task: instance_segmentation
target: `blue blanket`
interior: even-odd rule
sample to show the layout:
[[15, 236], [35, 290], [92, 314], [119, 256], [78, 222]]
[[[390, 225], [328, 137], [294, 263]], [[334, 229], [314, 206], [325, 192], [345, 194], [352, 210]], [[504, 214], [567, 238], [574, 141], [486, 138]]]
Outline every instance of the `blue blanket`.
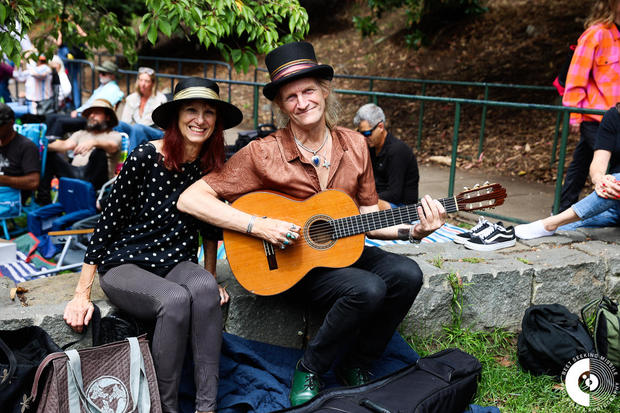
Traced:
[[[301, 350], [281, 347], [244, 339], [234, 335], [224, 333], [220, 365], [220, 380], [218, 392], [218, 412], [231, 413], [251, 412], [264, 413], [289, 407], [288, 393], [295, 366], [302, 354]], [[396, 333], [380, 359], [372, 368], [373, 378], [380, 378], [415, 362], [420, 356]], [[190, 357], [186, 359], [180, 393], [180, 404], [182, 413], [194, 413], [194, 398], [195, 394]], [[474, 413], [499, 413], [499, 409], [492, 407], [483, 408], [479, 406], [472, 405], [468, 411]], [[327, 388], [340, 386], [332, 372], [323, 377]]]

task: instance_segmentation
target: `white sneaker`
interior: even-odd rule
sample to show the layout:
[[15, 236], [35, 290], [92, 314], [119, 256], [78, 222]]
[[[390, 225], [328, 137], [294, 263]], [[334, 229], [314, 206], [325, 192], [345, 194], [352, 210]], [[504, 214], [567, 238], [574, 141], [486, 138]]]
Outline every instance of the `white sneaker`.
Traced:
[[555, 231], [547, 231], [544, 227], [541, 219], [532, 223], [519, 225], [515, 227], [515, 234], [518, 238], [523, 239], [531, 239], [554, 235]]
[[[493, 226], [493, 224], [488, 221], [483, 217], [479, 217], [479, 221], [470, 231], [458, 234], [453, 238], [453, 242], [460, 244], [464, 244], [468, 241], [470, 241], [473, 236], [476, 236]], [[501, 221], [497, 223], [501, 225]]]
[[482, 232], [476, 236], [472, 236], [471, 240], [467, 241], [464, 245], [466, 248], [481, 251], [493, 251], [499, 249], [510, 247], [515, 245], [516, 241], [514, 230], [512, 226], [505, 228], [499, 224], [494, 224], [487, 230]]

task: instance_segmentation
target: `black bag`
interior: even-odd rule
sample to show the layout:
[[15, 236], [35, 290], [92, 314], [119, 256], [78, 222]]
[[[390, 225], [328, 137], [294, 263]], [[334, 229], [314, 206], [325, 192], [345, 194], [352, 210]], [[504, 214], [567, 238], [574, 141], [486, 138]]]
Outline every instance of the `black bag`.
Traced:
[[567, 363], [577, 355], [594, 351], [594, 344], [586, 328], [577, 315], [572, 313], [565, 307], [559, 304], [532, 306], [526, 310], [522, 322], [522, 330], [518, 338], [518, 360], [523, 369], [535, 375], [542, 375], [559, 376]]
[[597, 354], [602, 355], [612, 362], [617, 369], [620, 369], [620, 316], [618, 312], [618, 303], [605, 296], [600, 299], [594, 300], [581, 309], [582, 320], [586, 325], [592, 336]]
[[338, 388], [325, 390], [303, 405], [278, 411], [301, 413], [313, 412], [380, 413], [419, 413], [423, 412], [452, 413], [462, 413], [471, 402], [476, 393], [482, 367], [476, 358], [457, 349], [448, 349], [418, 360], [416, 364], [400, 370], [388, 376], [358, 387]]
[[13, 330], [0, 330], [0, 405], [2, 413], [20, 413], [25, 397], [30, 394], [37, 368], [43, 359], [50, 354], [61, 350], [53, 341], [45, 330], [37, 326], [31, 326]]
[[226, 150], [226, 159], [230, 158], [232, 155], [244, 147], [253, 140], [261, 138], [269, 135], [277, 130], [274, 124], [260, 124], [257, 129], [253, 130], [239, 132], [236, 140], [234, 145], [227, 145]]

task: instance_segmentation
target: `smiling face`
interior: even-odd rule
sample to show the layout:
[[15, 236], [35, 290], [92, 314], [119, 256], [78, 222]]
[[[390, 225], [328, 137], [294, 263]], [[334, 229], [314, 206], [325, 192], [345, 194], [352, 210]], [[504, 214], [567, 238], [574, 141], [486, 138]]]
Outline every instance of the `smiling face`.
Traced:
[[179, 109], [178, 124], [179, 130], [186, 143], [197, 144], [202, 144], [211, 136], [214, 131], [216, 125], [217, 113], [215, 106], [210, 104], [203, 100], [198, 99], [181, 104]]
[[300, 128], [307, 129], [325, 122], [325, 106], [328, 93], [321, 88], [318, 81], [313, 78], [303, 78], [291, 82], [284, 85], [280, 88], [277, 102], [280, 108], [290, 119], [293, 124]]

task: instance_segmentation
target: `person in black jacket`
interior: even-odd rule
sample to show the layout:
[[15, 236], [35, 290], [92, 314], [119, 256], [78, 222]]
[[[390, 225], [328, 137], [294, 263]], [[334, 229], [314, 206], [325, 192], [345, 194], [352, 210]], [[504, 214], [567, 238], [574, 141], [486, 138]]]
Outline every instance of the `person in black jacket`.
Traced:
[[364, 136], [369, 147], [377, 192], [379, 196], [379, 209], [388, 209], [395, 206], [418, 203], [418, 195], [419, 172], [416, 158], [412, 150], [408, 145], [391, 134], [386, 128], [385, 116], [383, 110], [375, 104], [369, 103], [359, 108], [354, 118], [354, 124], [359, 132]]

